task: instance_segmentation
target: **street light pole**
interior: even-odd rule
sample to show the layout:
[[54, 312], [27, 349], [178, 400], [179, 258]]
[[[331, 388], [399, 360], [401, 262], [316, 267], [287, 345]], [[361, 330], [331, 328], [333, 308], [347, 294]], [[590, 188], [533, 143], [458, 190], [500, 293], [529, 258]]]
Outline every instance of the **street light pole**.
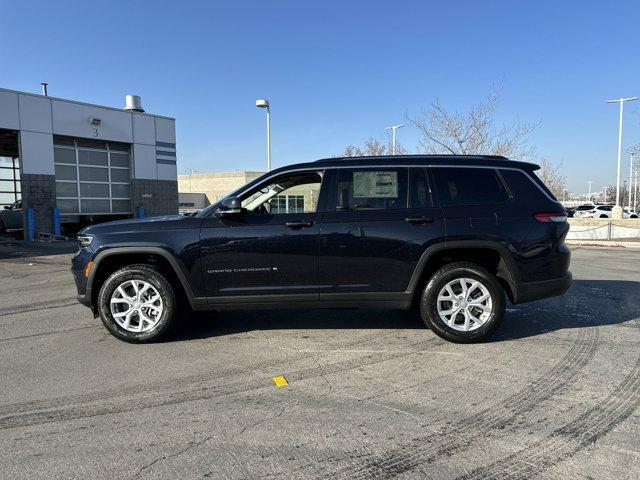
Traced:
[[267, 130], [266, 128], [267, 140], [267, 171], [271, 171], [271, 146], [270, 123], [270, 104], [268, 100], [264, 99], [258, 99], [256, 102], [256, 108], [265, 108], [266, 110]]
[[[630, 192], [633, 196], [633, 201], [629, 201], [633, 209], [633, 213], [637, 213], [638, 191], [637, 193], [638, 187], [638, 172], [639, 168], [636, 165], [635, 172], [635, 176], [634, 183], [632, 183], [632, 188]], [[631, 207], [630, 210], [631, 212]]]
[[392, 155], [395, 155], [396, 151], [396, 130], [405, 126], [403, 124], [399, 124], [397, 125], [393, 125], [385, 128], [385, 130], [392, 130]]
[[624, 105], [625, 102], [638, 100], [639, 97], [631, 97], [625, 98], [621, 97], [621, 98], [613, 100], [606, 101], [606, 103], [619, 103], [619, 124], [618, 139], [617, 162], [616, 189], [616, 206], [619, 207], [620, 205], [620, 176], [621, 162], [622, 140], [623, 117]]
[[629, 183], [629, 202], [628, 207], [629, 205], [629, 211], [631, 211], [632, 194], [633, 184], [633, 170], [634, 156], [634, 152], [630, 152], [630, 162]]

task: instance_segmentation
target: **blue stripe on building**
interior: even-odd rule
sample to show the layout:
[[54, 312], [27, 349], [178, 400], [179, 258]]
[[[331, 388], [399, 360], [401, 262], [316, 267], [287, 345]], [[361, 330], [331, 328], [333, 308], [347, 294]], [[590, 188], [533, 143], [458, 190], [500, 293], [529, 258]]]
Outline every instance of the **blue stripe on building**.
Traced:
[[161, 156], [176, 157], [176, 153], [174, 150], [173, 152], [169, 151], [160, 150], [156, 150], [156, 154], [157, 156]]

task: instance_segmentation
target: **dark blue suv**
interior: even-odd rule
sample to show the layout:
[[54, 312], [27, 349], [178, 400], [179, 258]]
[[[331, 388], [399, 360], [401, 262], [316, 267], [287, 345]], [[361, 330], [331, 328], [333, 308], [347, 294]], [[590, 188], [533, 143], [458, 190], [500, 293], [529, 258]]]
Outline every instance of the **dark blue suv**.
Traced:
[[570, 252], [564, 242], [568, 229], [565, 210], [534, 172], [538, 166], [494, 156], [443, 156], [437, 155], [329, 159], [284, 167], [270, 172], [229, 194], [226, 198], [195, 215], [159, 217], [112, 222], [88, 227], [78, 235], [80, 248], [72, 263], [80, 302], [92, 308], [113, 335], [128, 342], [152, 341], [166, 333], [184, 309], [205, 310], [300, 307], [308, 308], [335, 308], [374, 307], [415, 309], [435, 334], [455, 342], [472, 342], [482, 339], [499, 325], [504, 315], [506, 302], [519, 303], [563, 294], [571, 284]]

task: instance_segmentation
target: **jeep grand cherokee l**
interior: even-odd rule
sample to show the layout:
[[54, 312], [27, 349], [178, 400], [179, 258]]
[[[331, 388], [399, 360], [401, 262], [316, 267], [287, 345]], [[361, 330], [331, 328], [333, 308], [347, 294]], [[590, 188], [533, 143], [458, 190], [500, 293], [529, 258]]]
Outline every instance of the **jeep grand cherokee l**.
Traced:
[[426, 325], [442, 338], [457, 342], [479, 341], [499, 326], [505, 313], [506, 302], [521, 303], [565, 293], [571, 282], [570, 252], [564, 242], [568, 229], [566, 212], [534, 172], [539, 166], [492, 156], [441, 156], [437, 155], [327, 159], [284, 167], [270, 172], [229, 194], [225, 199], [192, 216], [168, 216], [111, 222], [88, 227], [78, 235], [79, 249], [72, 264], [80, 302], [92, 308], [112, 334], [127, 342], [144, 342], [158, 339], [175, 323], [183, 309], [204, 310], [300, 307], [309, 308], [375, 307], [416, 309]]

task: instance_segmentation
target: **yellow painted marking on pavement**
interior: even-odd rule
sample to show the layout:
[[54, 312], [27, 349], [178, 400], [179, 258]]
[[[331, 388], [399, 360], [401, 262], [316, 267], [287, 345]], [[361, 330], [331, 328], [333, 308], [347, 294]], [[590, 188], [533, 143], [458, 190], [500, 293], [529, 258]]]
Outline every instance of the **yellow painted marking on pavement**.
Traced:
[[288, 386], [288, 383], [285, 377], [283, 376], [273, 376], [272, 379], [276, 387], [283, 387]]

